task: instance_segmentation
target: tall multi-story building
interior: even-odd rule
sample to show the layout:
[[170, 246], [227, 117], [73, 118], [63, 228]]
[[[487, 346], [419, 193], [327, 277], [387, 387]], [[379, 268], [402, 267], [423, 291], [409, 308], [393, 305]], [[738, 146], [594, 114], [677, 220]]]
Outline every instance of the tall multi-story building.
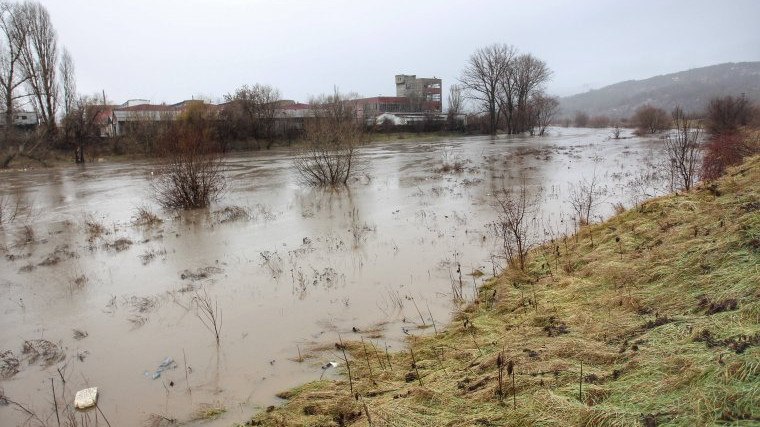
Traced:
[[402, 75], [395, 75], [396, 89], [396, 93], [397, 97], [406, 97], [413, 101], [418, 100], [425, 108], [424, 109], [429, 111], [442, 112], [442, 80], [438, 78], [417, 78], [416, 75]]

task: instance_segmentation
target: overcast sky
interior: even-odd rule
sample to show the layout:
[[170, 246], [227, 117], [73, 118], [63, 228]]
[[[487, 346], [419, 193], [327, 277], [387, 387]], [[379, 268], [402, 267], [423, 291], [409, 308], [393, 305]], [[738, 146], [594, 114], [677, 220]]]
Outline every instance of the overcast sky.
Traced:
[[555, 0], [549, 1], [343, 0], [329, 1], [305, 0], [44, 0], [59, 35], [59, 44], [68, 48], [74, 58], [79, 93], [90, 94], [104, 90], [110, 100], [120, 103], [133, 98], [172, 103], [198, 95], [216, 100], [243, 84], [264, 83], [278, 87], [283, 98], [307, 101], [310, 95], [330, 92], [334, 86], [366, 96], [395, 95], [394, 74], [442, 77], [445, 91], [454, 82], [474, 50], [497, 42], [510, 44], [545, 61], [555, 74], [547, 89], [555, 95], [570, 95], [625, 80], [638, 79], [720, 63], [760, 60], [760, 0]]

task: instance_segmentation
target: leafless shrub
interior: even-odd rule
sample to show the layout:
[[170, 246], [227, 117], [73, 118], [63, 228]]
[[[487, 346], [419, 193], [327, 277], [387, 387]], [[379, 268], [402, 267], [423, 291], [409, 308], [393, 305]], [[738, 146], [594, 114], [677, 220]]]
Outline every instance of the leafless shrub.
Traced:
[[276, 279], [280, 277], [283, 271], [282, 264], [282, 260], [277, 252], [264, 251], [259, 253], [263, 261], [262, 265], [266, 267], [271, 272], [272, 277]]
[[252, 218], [256, 219], [260, 219], [266, 221], [274, 221], [276, 218], [276, 213], [272, 212], [271, 208], [265, 205], [261, 204], [256, 204], [253, 210]]
[[674, 130], [667, 135], [665, 139], [665, 148], [669, 163], [671, 175], [674, 179], [674, 189], [681, 188], [686, 191], [689, 191], [697, 179], [699, 169], [700, 153], [700, 149], [699, 142], [702, 131], [692, 120], [688, 119], [683, 111], [680, 107], [676, 107], [672, 113]]
[[368, 233], [375, 231], [376, 227], [372, 225], [367, 224], [366, 222], [362, 223], [357, 210], [353, 210], [350, 214], [351, 220], [350, 231], [353, 237], [354, 248], [358, 248], [363, 243], [366, 241]]
[[170, 162], [164, 165], [159, 171], [158, 177], [151, 183], [154, 199], [163, 207], [169, 209], [190, 209], [206, 207], [218, 199], [226, 186], [226, 182], [222, 173], [221, 157], [209, 154], [205, 155], [193, 153], [188, 153], [183, 155], [179, 154]]
[[201, 321], [215, 336], [217, 347], [220, 342], [220, 333], [222, 325], [222, 313], [218, 306], [218, 300], [214, 299], [213, 304], [205, 289], [202, 294], [196, 292], [193, 300], [196, 305], [197, 310], [196, 315]]
[[229, 206], [214, 212], [214, 215], [218, 220], [221, 223], [231, 222], [236, 221], [247, 220], [251, 218], [250, 212], [246, 208], [239, 206]]
[[8, 350], [9, 351], [0, 352], [0, 376], [7, 379], [19, 372], [20, 368], [20, 360], [16, 357], [12, 351]]
[[622, 202], [618, 202], [613, 204], [613, 209], [616, 215], [622, 214], [626, 209]]
[[336, 87], [333, 94], [312, 100], [310, 110], [313, 116], [304, 120], [304, 136], [305, 140], [301, 149], [295, 156], [294, 165], [296, 170], [305, 184], [315, 186], [332, 186], [345, 185], [357, 172], [357, 161], [355, 149], [357, 145], [363, 139], [363, 128], [356, 114], [354, 106], [348, 102], [347, 97], [339, 92]]
[[34, 243], [36, 239], [36, 234], [34, 228], [30, 225], [26, 224], [21, 228], [16, 240], [15, 245], [18, 246], [22, 246]]
[[595, 171], [589, 181], [584, 178], [575, 184], [569, 184], [569, 202], [575, 214], [578, 224], [582, 226], [589, 224], [596, 208], [603, 202], [607, 192], [606, 186], [602, 186], [599, 178]]
[[9, 195], [3, 194], [0, 198], [0, 225], [11, 223], [16, 220], [21, 211], [20, 199], [17, 196], [14, 201]]
[[620, 139], [621, 135], [622, 129], [619, 123], [615, 123], [615, 124], [612, 129], [611, 134], [612, 138], [616, 140]]
[[208, 267], [199, 268], [194, 272], [188, 270], [184, 270], [180, 275], [182, 280], [188, 279], [192, 281], [196, 281], [205, 279], [209, 278], [213, 274], [218, 274], [222, 272], [222, 269], [214, 266], [206, 266]]
[[61, 361], [65, 358], [65, 354], [61, 346], [45, 339], [36, 339], [25, 341], [23, 346], [22, 353], [28, 356], [29, 363], [33, 364], [40, 360], [47, 365]]
[[89, 280], [86, 276], [82, 274], [72, 279], [71, 279], [69, 287], [70, 287], [70, 291], [73, 292], [77, 290], [81, 290], [87, 284]]
[[156, 298], [152, 297], [143, 297], [133, 296], [126, 300], [126, 304], [130, 306], [133, 311], [139, 313], [147, 313], [153, 310], [157, 306], [158, 302]]
[[496, 207], [498, 211], [498, 219], [490, 224], [501, 242], [504, 254], [509, 264], [524, 269], [527, 255], [530, 245], [528, 241], [529, 233], [529, 221], [538, 203], [538, 195], [530, 197], [524, 178], [518, 189], [503, 189], [495, 194]]
[[79, 340], [86, 338], [89, 334], [86, 331], [78, 329], [74, 329], [73, 331], [73, 335], [74, 339]]
[[147, 250], [142, 254], [138, 256], [142, 264], [146, 265], [154, 260], [159, 256], [163, 256], [167, 254], [166, 249], [159, 249], [161, 250], [154, 249], [150, 249], [152, 250]]
[[464, 171], [466, 161], [462, 159], [459, 155], [455, 155], [450, 148], [444, 147], [441, 154], [442, 162], [441, 167], [436, 170], [436, 172], [443, 173], [448, 173], [452, 172], [457, 173]]
[[138, 206], [132, 220], [132, 224], [138, 226], [152, 226], [160, 224], [164, 221], [156, 214], [146, 205], [142, 205]]
[[116, 252], [121, 252], [128, 249], [132, 246], [134, 242], [127, 238], [120, 238], [112, 242], [105, 243], [105, 247], [108, 249], [118, 251]]
[[91, 214], [87, 214], [85, 217], [84, 222], [85, 229], [88, 235], [88, 241], [91, 243], [95, 241], [98, 238], [107, 233], [106, 227]]
[[176, 121], [171, 124], [162, 141], [162, 151], [167, 159], [164, 165], [159, 168], [157, 177], [150, 183], [154, 200], [163, 207], [169, 209], [193, 209], [207, 207], [221, 196], [226, 186], [221, 155], [213, 133], [213, 118], [203, 103], [198, 102], [188, 107]]

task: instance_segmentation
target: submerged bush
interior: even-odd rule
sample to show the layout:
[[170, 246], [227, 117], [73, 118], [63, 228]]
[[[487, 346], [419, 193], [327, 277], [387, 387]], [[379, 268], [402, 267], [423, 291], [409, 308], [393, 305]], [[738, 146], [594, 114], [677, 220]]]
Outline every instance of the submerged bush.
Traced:
[[170, 209], [190, 209], [207, 207], [221, 196], [226, 184], [222, 171], [222, 158], [216, 138], [211, 113], [205, 104], [199, 102], [190, 105], [169, 128], [161, 142], [162, 153], [167, 158], [167, 162], [159, 168], [158, 175], [151, 184], [155, 201], [163, 207]]

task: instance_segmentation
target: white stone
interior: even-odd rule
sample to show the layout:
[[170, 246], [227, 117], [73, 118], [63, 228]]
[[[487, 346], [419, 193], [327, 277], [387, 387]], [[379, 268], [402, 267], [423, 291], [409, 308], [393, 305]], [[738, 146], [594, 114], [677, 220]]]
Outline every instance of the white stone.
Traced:
[[80, 409], [85, 409], [91, 407], [95, 405], [97, 401], [97, 387], [93, 387], [78, 391], [75, 396], [74, 403], [75, 408]]

